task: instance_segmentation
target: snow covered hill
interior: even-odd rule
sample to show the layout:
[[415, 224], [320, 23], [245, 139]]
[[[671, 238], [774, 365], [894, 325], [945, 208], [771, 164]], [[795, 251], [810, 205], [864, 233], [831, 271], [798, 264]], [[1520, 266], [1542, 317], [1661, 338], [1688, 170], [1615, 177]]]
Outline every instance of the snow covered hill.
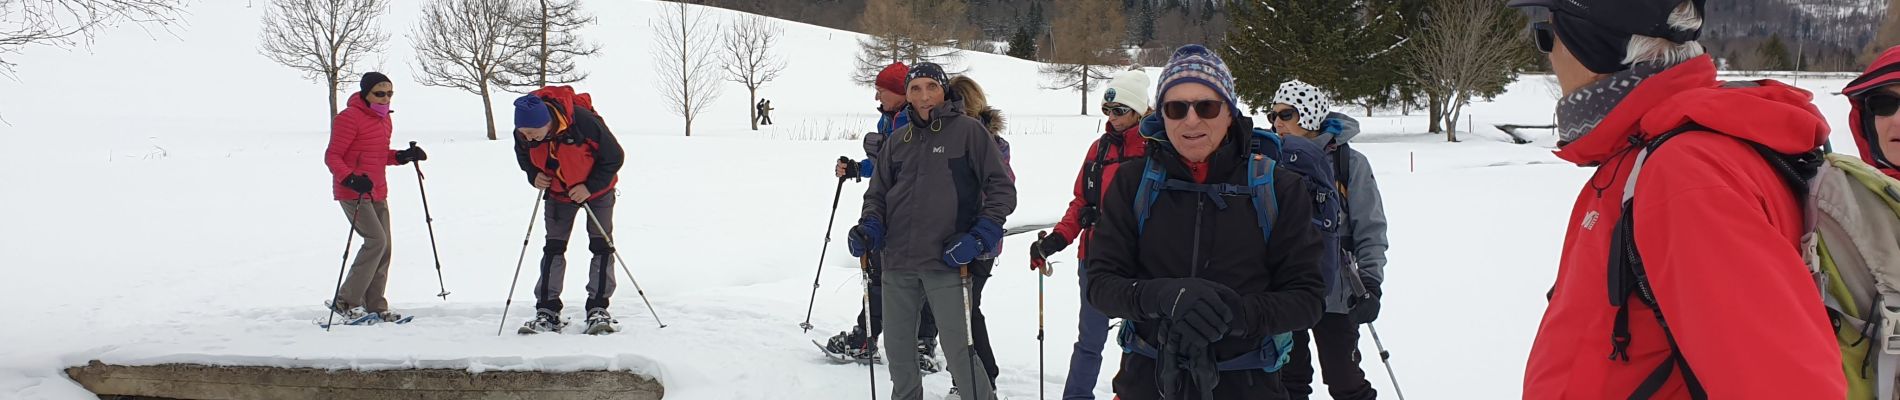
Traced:
[[[347, 226], [331, 198], [320, 156], [327, 141], [322, 88], [254, 52], [260, 10], [229, 3], [196, 2], [186, 27], [173, 38], [124, 28], [102, 37], [89, 53], [37, 48], [20, 56], [19, 81], [1, 81], [0, 170], [0, 306], [13, 322], [0, 327], [0, 399], [92, 398], [58, 370], [93, 359], [133, 364], [174, 362], [336, 368], [466, 368], [474, 371], [620, 369], [656, 375], [673, 399], [866, 398], [865, 368], [826, 364], [809, 342], [849, 328], [860, 301], [855, 265], [838, 242], [825, 257], [813, 333], [799, 331], [836, 180], [829, 176], [832, 159], [862, 155], [859, 143], [841, 137], [871, 129], [872, 91], [848, 81], [857, 34], [787, 22], [788, 70], [761, 93], [774, 101], [777, 124], [755, 133], [746, 129], [743, 89], [731, 83], [693, 138], [680, 138], [681, 124], [653, 94], [647, 21], [655, 15], [655, 1], [590, 2], [601, 23], [587, 32], [605, 51], [582, 65], [595, 74], [585, 85], [629, 152], [617, 213], [619, 247], [668, 328], [659, 329], [628, 281], [613, 300], [625, 332], [606, 337], [494, 334], [529, 317], [529, 289], [519, 287], [507, 320], [500, 319], [535, 195], [514, 167], [508, 143], [482, 140], [481, 110], [474, 95], [414, 84], [407, 33], [419, 6], [405, 1], [382, 22], [394, 39], [378, 64], [397, 84], [395, 141], [419, 141], [432, 155], [424, 164], [449, 298], [439, 300], [414, 170], [404, 166], [389, 171], [396, 249], [389, 290], [398, 310], [419, 317], [406, 326], [346, 327], [327, 333], [312, 326], [332, 288]], [[1524, 360], [1551, 280], [1570, 200], [1589, 172], [1554, 159], [1548, 134], [1532, 145], [1512, 145], [1492, 129], [1460, 134], [1463, 144], [1422, 133], [1423, 116], [1378, 115], [1362, 118], [1367, 131], [1356, 147], [1369, 155], [1385, 193], [1393, 243], [1381, 333], [1407, 394], [1416, 399], [1516, 398]], [[1010, 225], [1053, 222], [1065, 208], [1078, 164], [1102, 119], [1076, 115], [1078, 93], [1041, 90], [1035, 62], [971, 53], [965, 66], [1007, 113], [1021, 200]], [[1060, 392], [1073, 339], [1077, 301], [1073, 254], [1061, 254], [1058, 273], [1043, 284], [1048, 342], [1036, 342], [1038, 280], [1027, 268], [1027, 239], [1012, 239], [984, 296], [1001, 367], [1000, 392], [1013, 399], [1036, 398], [1039, 386]], [[1471, 105], [1472, 125], [1549, 122], [1556, 97], [1549, 76], [1526, 76], [1498, 99]], [[1844, 80], [1802, 80], [1837, 127], [1845, 128]], [[855, 219], [862, 183], [846, 183], [838, 234]], [[1097, 392], [1106, 399], [1119, 352], [1111, 343]], [[1393, 387], [1376, 359], [1363, 364], [1381, 391]], [[927, 392], [946, 392], [949, 376], [927, 376]], [[569, 301], [580, 298], [581, 274], [571, 273]], [[1037, 372], [1038, 347], [1047, 355], [1047, 369]], [[534, 267], [515, 278], [532, 285]], [[739, 14], [714, 9], [720, 22]]]

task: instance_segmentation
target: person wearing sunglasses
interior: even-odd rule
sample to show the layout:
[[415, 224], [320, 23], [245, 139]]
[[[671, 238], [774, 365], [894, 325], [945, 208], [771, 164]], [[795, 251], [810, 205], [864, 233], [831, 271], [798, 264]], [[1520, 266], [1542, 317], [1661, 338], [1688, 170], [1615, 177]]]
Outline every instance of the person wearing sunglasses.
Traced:
[[342, 286], [326, 304], [346, 321], [359, 321], [371, 317], [384, 321], [397, 321], [404, 317], [390, 311], [385, 292], [392, 253], [385, 168], [427, 159], [426, 153], [416, 145], [404, 150], [389, 150], [393, 128], [390, 107], [394, 94], [393, 84], [383, 73], [367, 72], [359, 81], [359, 91], [349, 96], [346, 108], [333, 118], [328, 147], [324, 154], [324, 161], [331, 174], [333, 193], [355, 230], [364, 240]]
[[1508, 5], [1529, 11], [1535, 44], [1546, 53], [1565, 96], [1557, 103], [1558, 158], [1593, 170], [1574, 201], [1549, 302], [1528, 356], [1522, 392], [1526, 399], [1835, 399], [1847, 397], [1844, 368], [1828, 312], [1804, 261], [1801, 233], [1805, 224], [1801, 201], [1771, 159], [1811, 152], [1823, 145], [1830, 130], [1806, 91], [1773, 81], [1720, 82], [1712, 59], [1697, 41], [1704, 25], [1704, 0], [1511, 0]]
[[561, 298], [568, 261], [564, 255], [576, 222], [585, 226], [591, 258], [587, 266], [584, 334], [606, 334], [618, 331], [618, 324], [609, 311], [610, 301], [616, 289], [612, 234], [618, 172], [625, 163], [625, 153], [615, 136], [591, 104], [591, 95], [577, 92], [569, 86], [550, 86], [538, 89], [514, 100], [514, 150], [518, 167], [525, 173], [528, 181], [544, 197], [545, 246], [539, 267], [540, 274], [534, 289], [536, 314], [517, 331], [521, 334], [558, 333], [569, 323], [560, 316], [565, 304]]
[[[1294, 332], [1294, 347], [1282, 376], [1294, 398], [1303, 400], [1312, 394], [1314, 351], [1309, 351], [1308, 342], [1317, 343], [1317, 356], [1330, 397], [1337, 400], [1370, 400], [1377, 395], [1360, 367], [1359, 325], [1375, 321], [1381, 309], [1383, 270], [1389, 245], [1382, 197], [1367, 158], [1347, 143], [1360, 132], [1358, 122], [1346, 115], [1330, 111], [1332, 104], [1323, 90], [1295, 79], [1281, 84], [1275, 93], [1269, 115], [1276, 132], [1288, 140], [1308, 140], [1325, 150], [1343, 199], [1348, 220], [1341, 231], [1342, 265], [1322, 265], [1344, 274], [1356, 271], [1367, 292], [1361, 294], [1347, 288], [1345, 279], [1339, 280], [1326, 299], [1326, 313], [1311, 330]], [[1344, 263], [1358, 263], [1356, 268]]]
[[[1108, 119], [1104, 125], [1104, 132], [1087, 150], [1073, 190], [1074, 197], [1068, 204], [1068, 209], [1051, 234], [1040, 238], [1031, 247], [1030, 266], [1047, 276], [1054, 273], [1046, 258], [1062, 251], [1073, 243], [1078, 244], [1077, 261], [1086, 261], [1088, 240], [1100, 215], [1101, 197], [1107, 193], [1107, 179], [1114, 177], [1123, 161], [1141, 158], [1145, 153], [1146, 143], [1139, 130], [1139, 121], [1151, 113], [1149, 89], [1151, 82], [1146, 72], [1138, 70], [1123, 71], [1112, 78], [1103, 94], [1101, 111]], [[1085, 295], [1079, 308], [1078, 336], [1073, 346], [1066, 382], [1062, 396], [1063, 400], [1093, 400], [1102, 361], [1102, 354], [1110, 324], [1109, 318], [1089, 305]], [[1088, 286], [1086, 263], [1079, 263], [1076, 268], [1079, 279], [1080, 293], [1085, 293]]]
[[1886, 49], [1868, 68], [1864, 74], [1852, 82], [1843, 92], [1849, 96], [1852, 107], [1849, 123], [1862, 159], [1888, 176], [1900, 178], [1900, 119], [1894, 116], [1900, 109], [1900, 74], [1900, 46]]
[[[962, 271], [1001, 244], [1004, 223], [1016, 206], [1016, 188], [999, 147], [981, 121], [964, 113], [962, 100], [939, 65], [925, 62], [913, 66], [906, 81], [909, 123], [885, 138], [864, 200], [860, 221], [846, 236], [851, 255], [859, 257], [881, 250], [885, 349], [901, 349], [913, 345], [926, 301], [935, 320], [954, 387], [962, 389], [960, 398], [986, 400], [995, 398], [985, 367], [970, 345], [970, 285]], [[922, 399], [922, 383], [915, 351], [886, 351], [894, 399]]]
[[[1120, 400], [1146, 400], [1165, 398], [1238, 399], [1288, 399], [1269, 338], [1313, 326], [1322, 316], [1324, 282], [1319, 269], [1321, 246], [1310, 197], [1286, 194], [1310, 192], [1301, 175], [1283, 168], [1272, 169], [1273, 200], [1270, 235], [1257, 223], [1260, 211], [1251, 198], [1216, 193], [1218, 188], [1250, 188], [1255, 123], [1236, 108], [1233, 76], [1219, 56], [1199, 44], [1178, 48], [1160, 76], [1156, 100], [1161, 112], [1140, 121], [1141, 133], [1150, 140], [1144, 160], [1131, 160], [1116, 172], [1103, 197], [1102, 214], [1088, 243], [1086, 301], [1108, 317], [1126, 319], [1118, 340], [1125, 348], [1113, 386]], [[1136, 199], [1148, 161], [1161, 169], [1168, 189], [1153, 190], [1151, 199]], [[1145, 204], [1147, 219], [1139, 219], [1136, 205]], [[1127, 350], [1146, 344], [1157, 351]]]

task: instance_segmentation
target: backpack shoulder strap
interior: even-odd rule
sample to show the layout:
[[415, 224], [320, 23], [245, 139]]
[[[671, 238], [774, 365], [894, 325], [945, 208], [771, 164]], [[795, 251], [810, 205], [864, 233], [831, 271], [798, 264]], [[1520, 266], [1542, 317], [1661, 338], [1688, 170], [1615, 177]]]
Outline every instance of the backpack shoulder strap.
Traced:
[[1160, 193], [1160, 187], [1166, 180], [1165, 171], [1150, 157], [1144, 157], [1142, 176], [1136, 189], [1133, 206], [1137, 218], [1138, 228], [1137, 233], [1139, 234], [1145, 231], [1145, 223], [1149, 216], [1153, 205], [1156, 201]]
[[1253, 134], [1254, 143], [1250, 146], [1254, 154], [1249, 155], [1248, 170], [1248, 185], [1252, 193], [1251, 200], [1256, 212], [1256, 221], [1262, 231], [1264, 240], [1271, 244], [1272, 228], [1279, 214], [1276, 183], [1274, 173], [1278, 166], [1282, 144], [1278, 135], [1255, 127]]
[[1248, 168], [1248, 185], [1252, 193], [1251, 200], [1256, 211], [1256, 221], [1263, 233], [1263, 238], [1271, 245], [1272, 230], [1279, 213], [1277, 198], [1277, 190], [1274, 177], [1274, 171], [1277, 167], [1279, 161], [1261, 154], [1255, 154], [1250, 156]]
[[[1112, 147], [1119, 147], [1112, 144], [1111, 135], [1106, 134], [1097, 140], [1095, 144], [1097, 151], [1084, 167], [1084, 186], [1082, 192], [1082, 196], [1086, 205], [1090, 207], [1099, 207], [1101, 203], [1101, 188], [1105, 178], [1104, 173], [1109, 162], [1109, 155]], [[1116, 157], [1115, 162], [1123, 161], [1121, 157]]]

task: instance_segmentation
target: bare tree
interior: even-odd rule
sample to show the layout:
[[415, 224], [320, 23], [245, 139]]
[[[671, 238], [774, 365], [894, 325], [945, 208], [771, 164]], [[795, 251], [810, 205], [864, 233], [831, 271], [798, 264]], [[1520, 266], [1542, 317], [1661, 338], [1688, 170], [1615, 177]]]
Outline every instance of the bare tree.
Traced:
[[422, 85], [454, 88], [480, 95], [486, 123], [488, 140], [497, 140], [490, 85], [502, 85], [503, 64], [520, 56], [521, 46], [511, 45], [510, 41], [519, 39], [519, 27], [511, 23], [510, 16], [516, 4], [513, 0], [435, 0], [424, 7], [422, 18], [409, 36], [414, 43], [420, 73], [416, 74]]
[[601, 46], [583, 41], [578, 32], [582, 27], [595, 23], [596, 18], [582, 10], [578, 0], [528, 0], [515, 14], [515, 22], [523, 37], [513, 43], [521, 47], [522, 56], [504, 63], [506, 86], [532, 90], [543, 86], [576, 83], [586, 79], [590, 74], [578, 70], [575, 58], [596, 55]]
[[1514, 79], [1519, 69], [1524, 66], [1528, 45], [1524, 40], [1516, 11], [1498, 6], [1494, 0], [1439, 0], [1434, 3], [1423, 31], [1412, 36], [1416, 44], [1408, 49], [1413, 64], [1406, 71], [1407, 76], [1419, 83], [1427, 94], [1434, 115], [1443, 118], [1432, 123], [1445, 123], [1448, 141], [1456, 141], [1456, 126], [1463, 108], [1476, 96], [1495, 96]]
[[1095, 87], [1101, 85], [1130, 60], [1121, 46], [1121, 39], [1125, 37], [1124, 19], [1119, 10], [1119, 3], [1112, 0], [1058, 0], [1055, 9], [1063, 13], [1052, 22], [1051, 46], [1047, 51], [1049, 63], [1040, 67], [1040, 72], [1052, 81], [1043, 88], [1054, 90], [1077, 90], [1081, 97], [1080, 115], [1088, 115], [1089, 95]]
[[324, 83], [328, 95], [329, 115], [336, 115], [339, 110], [338, 98], [342, 83], [356, 72], [355, 67], [368, 54], [384, 51], [389, 36], [379, 28], [378, 19], [388, 11], [387, 0], [272, 0], [263, 19], [263, 29], [260, 35], [260, 54], [278, 63], [304, 73], [310, 79]]
[[[178, 16], [182, 11], [185, 0], [0, 0], [0, 55], [16, 54], [29, 45], [46, 45], [64, 47], [90, 43], [96, 33], [122, 22], [131, 22], [149, 28], [169, 29], [179, 23]], [[11, 76], [17, 63], [0, 56], [0, 75]]]
[[867, 0], [864, 11], [859, 15], [859, 24], [863, 32], [872, 37], [860, 41], [860, 50], [852, 79], [863, 85], [870, 86], [883, 67], [894, 62], [903, 62], [911, 65], [926, 62], [938, 64], [951, 74], [960, 73], [954, 66], [961, 60], [963, 50], [958, 43], [964, 29], [963, 18], [967, 6], [961, 0], [946, 0], [927, 2], [901, 2], [897, 0]]
[[782, 26], [765, 17], [756, 15], [741, 16], [730, 25], [721, 55], [727, 79], [745, 86], [749, 93], [748, 106], [752, 130], [758, 130], [758, 108], [750, 105], [757, 103], [757, 92], [759, 88], [777, 78], [786, 65], [784, 59], [770, 52], [784, 31]]
[[693, 122], [720, 95], [719, 66], [715, 56], [718, 27], [701, 7], [678, 3], [663, 3], [661, 17], [650, 22], [657, 42], [653, 52], [658, 87], [672, 112], [683, 117], [685, 121], [685, 136], [691, 136]]

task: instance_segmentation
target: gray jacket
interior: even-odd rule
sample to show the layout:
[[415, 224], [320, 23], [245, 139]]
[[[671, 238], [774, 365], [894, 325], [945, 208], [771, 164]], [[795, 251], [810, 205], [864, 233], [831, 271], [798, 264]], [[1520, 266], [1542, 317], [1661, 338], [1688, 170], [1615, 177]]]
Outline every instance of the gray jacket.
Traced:
[[963, 114], [960, 102], [951, 101], [933, 110], [927, 123], [910, 109], [910, 123], [885, 137], [878, 154], [878, 164], [865, 195], [862, 217], [878, 219], [886, 228], [881, 260], [886, 271], [942, 271], [954, 269], [941, 261], [945, 246], [973, 228], [978, 218], [988, 219], [1001, 228], [1016, 206], [1016, 192], [1003, 156], [981, 121]]
[[[1332, 157], [1346, 156], [1344, 171], [1335, 171], [1336, 178], [1349, 183], [1344, 194], [1348, 211], [1350, 237], [1342, 239], [1342, 247], [1350, 252], [1359, 265], [1361, 279], [1369, 286], [1378, 286], [1383, 280], [1383, 269], [1387, 261], [1385, 254], [1389, 246], [1387, 235], [1387, 220], [1384, 212], [1382, 197], [1368, 159], [1358, 151], [1349, 147]], [[1348, 143], [1361, 132], [1358, 121], [1344, 114], [1331, 113], [1321, 135], [1311, 139], [1323, 146]], [[1327, 298], [1326, 311], [1330, 313], [1344, 313], [1348, 311], [1347, 303], [1352, 293], [1342, 280], [1340, 288]]]

